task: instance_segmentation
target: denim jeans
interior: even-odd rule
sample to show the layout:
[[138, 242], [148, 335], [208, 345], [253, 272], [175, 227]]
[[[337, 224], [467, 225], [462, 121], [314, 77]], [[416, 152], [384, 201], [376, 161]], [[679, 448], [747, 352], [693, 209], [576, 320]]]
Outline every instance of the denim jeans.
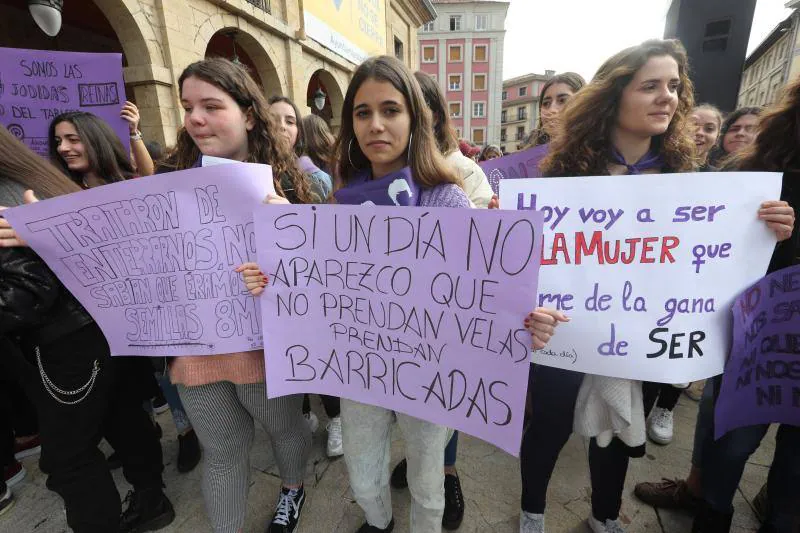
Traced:
[[[354, 496], [365, 513], [367, 522], [371, 525], [380, 528], [386, 528], [392, 518], [391, 495], [389, 485], [389, 473], [392, 423], [395, 415], [392, 410], [341, 399], [344, 455]], [[447, 428], [397, 412], [397, 422], [404, 436], [408, 466], [407, 477], [412, 500], [410, 524], [410, 533], [441, 533], [444, 507], [444, 475], [441, 461], [452, 431]]]
[[444, 462], [444, 466], [449, 467], [455, 466], [457, 460], [458, 440], [459, 432], [455, 430], [447, 445], [445, 449]]
[[[155, 377], [158, 384], [170, 409], [178, 435], [184, 435], [188, 430], [192, 429], [192, 425], [186, 412], [175, 385], [171, 381], [168, 373], [155, 372]], [[150, 415], [151, 419], [155, 422], [154, 413], [151, 400], [147, 398], [142, 405], [145, 411]]]
[[707, 379], [699, 405], [698, 414], [696, 421], [692, 457], [692, 465], [697, 468], [702, 468], [703, 458], [703, 451], [709, 441], [713, 443], [713, 436], [714, 428], [713, 424], [714, 414], [714, 395], [715, 381], [720, 378], [716, 377]]

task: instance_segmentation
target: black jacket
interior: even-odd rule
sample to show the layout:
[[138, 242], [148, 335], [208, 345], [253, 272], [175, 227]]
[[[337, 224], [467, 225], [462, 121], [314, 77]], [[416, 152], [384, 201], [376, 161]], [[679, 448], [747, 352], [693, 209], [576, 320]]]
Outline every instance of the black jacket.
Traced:
[[0, 336], [19, 336], [34, 344], [49, 344], [61, 337], [92, 322], [92, 318], [82, 306], [60, 282], [41, 259], [30, 248], [0, 248]]
[[794, 232], [790, 238], [777, 244], [769, 264], [768, 273], [800, 263], [800, 218], [797, 217], [800, 215], [800, 172], [787, 172], [783, 174], [782, 183], [782, 191], [780, 199], [788, 202], [795, 210], [796, 215], [795, 219]]

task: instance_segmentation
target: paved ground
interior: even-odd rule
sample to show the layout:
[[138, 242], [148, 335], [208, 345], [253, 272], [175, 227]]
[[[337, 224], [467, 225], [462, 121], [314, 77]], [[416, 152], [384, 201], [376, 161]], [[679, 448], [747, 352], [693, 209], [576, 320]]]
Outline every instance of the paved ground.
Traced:
[[[464, 533], [516, 533], [518, 529], [520, 483], [518, 460], [480, 440], [461, 436], [458, 464], [467, 506], [466, 516], [460, 531]], [[648, 456], [631, 462], [622, 513], [628, 532], [680, 533], [691, 531], [691, 518], [683, 514], [657, 510], [639, 503], [631, 493], [635, 482], [671, 477], [685, 476], [688, 470], [697, 404], [683, 396], [676, 410], [676, 437], [671, 445], [664, 447], [648, 444]], [[324, 456], [325, 433], [321, 430], [314, 438], [315, 447], [306, 482], [309, 497], [300, 526], [301, 533], [353, 533], [363, 521], [362, 514], [350, 495], [345, 465], [342, 460], [329, 461]], [[590, 511], [587, 454], [584, 441], [573, 437], [562, 453], [549, 488], [546, 520], [549, 533], [586, 533], [585, 519]], [[0, 519], [0, 533], [61, 533], [67, 530], [60, 499], [45, 488], [45, 476], [37, 469], [36, 458], [24, 461], [29, 477], [14, 489], [18, 499], [14, 509]], [[189, 474], [181, 475], [176, 472], [177, 441], [170, 416], [168, 412], [158, 416], [165, 433], [162, 443], [165, 455], [167, 492], [177, 511], [176, 521], [161, 533], [192, 533], [209, 531], [199, 487], [201, 466]], [[271, 515], [280, 484], [263, 432], [257, 434], [252, 456], [252, 478], [246, 532], [263, 532]], [[732, 533], [756, 532], [757, 526], [750, 503], [765, 480], [774, 449], [774, 429], [749, 463], [735, 501], [736, 509]], [[409, 496], [407, 491], [393, 491], [397, 532], [408, 532], [408, 512]], [[396, 432], [393, 454], [393, 464], [400, 458], [402, 442]], [[115, 475], [122, 494], [129, 488], [118, 471]], [[316, 413], [324, 412], [317, 404]]]

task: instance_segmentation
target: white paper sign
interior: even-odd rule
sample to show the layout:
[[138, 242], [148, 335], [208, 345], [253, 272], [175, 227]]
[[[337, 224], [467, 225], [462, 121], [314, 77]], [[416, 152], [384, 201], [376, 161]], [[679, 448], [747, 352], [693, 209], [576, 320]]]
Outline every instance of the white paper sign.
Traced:
[[594, 374], [667, 383], [690, 382], [722, 373], [730, 341], [731, 306], [737, 294], [764, 276], [777, 239], [756, 214], [762, 202], [780, 197], [781, 173], [748, 172], [521, 179], [501, 182], [500, 203], [503, 209], [537, 209], [544, 212], [545, 228], [537, 305], [562, 309], [572, 320], [560, 326], [547, 348], [533, 353], [535, 363]]

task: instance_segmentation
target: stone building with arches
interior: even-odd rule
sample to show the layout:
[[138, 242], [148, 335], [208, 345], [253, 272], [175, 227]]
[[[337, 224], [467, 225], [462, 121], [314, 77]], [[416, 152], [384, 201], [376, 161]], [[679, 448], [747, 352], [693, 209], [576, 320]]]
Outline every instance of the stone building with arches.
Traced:
[[[397, 56], [412, 68], [417, 68], [416, 29], [436, 17], [430, 0], [86, 0], [64, 3], [62, 32], [50, 39], [37, 28], [27, 10], [27, 0], [0, 0], [0, 47], [6, 47], [88, 52], [120, 52], [123, 57], [123, 73], [127, 95], [140, 109], [142, 130], [144, 137], [171, 146], [184, 117], [179, 104], [177, 81], [183, 69], [192, 62], [211, 56], [235, 58], [249, 68], [267, 96], [284, 95], [294, 100], [303, 114], [312, 113], [322, 115], [335, 130], [340, 123], [341, 107], [348, 82], [361, 57], [383, 53]], [[348, 37], [329, 29], [324, 18], [306, 12], [309, 7], [327, 12], [334, 9], [343, 13], [364, 10], [362, 22], [371, 18], [374, 28], [363, 28], [380, 43], [354, 56], [349, 48], [337, 48]], [[313, 101], [321, 93], [325, 98], [321, 110]], [[333, 28], [341, 21], [328, 20]]]

